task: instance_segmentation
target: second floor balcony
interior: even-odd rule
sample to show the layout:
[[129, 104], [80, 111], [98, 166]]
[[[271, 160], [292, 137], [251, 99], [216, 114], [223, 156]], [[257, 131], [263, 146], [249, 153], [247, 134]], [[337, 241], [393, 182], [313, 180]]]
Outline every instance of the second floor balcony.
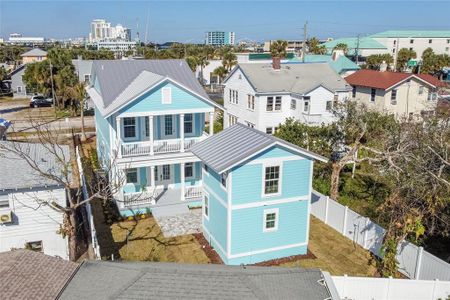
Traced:
[[[118, 150], [118, 157], [122, 158], [170, 153], [183, 152], [188, 151], [194, 144], [203, 140], [213, 133], [214, 112], [209, 113], [173, 114], [130, 117], [119, 117], [116, 119], [117, 137], [121, 137], [116, 143]], [[209, 118], [209, 133], [205, 133], [205, 120]]]

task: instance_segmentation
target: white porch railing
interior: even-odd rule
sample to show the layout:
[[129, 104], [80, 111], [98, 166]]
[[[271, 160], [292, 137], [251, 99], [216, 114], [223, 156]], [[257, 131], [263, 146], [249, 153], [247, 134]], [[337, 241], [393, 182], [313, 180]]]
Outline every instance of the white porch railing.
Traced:
[[[143, 155], [151, 155], [152, 145], [150, 141], [144, 141], [140, 142], [121, 143], [121, 153], [122, 157], [138, 156]], [[155, 140], [153, 143], [153, 153], [156, 154], [180, 152], [182, 151], [182, 143], [181, 139], [170, 139], [166, 140]], [[184, 141], [184, 150], [189, 150], [194, 144], [203, 140], [208, 136], [205, 134], [199, 137], [185, 138]]]
[[186, 186], [185, 197], [186, 199], [197, 198], [202, 197], [203, 191], [203, 190], [202, 186], [188, 186], [187, 188]]
[[148, 191], [124, 194], [124, 198], [123, 203], [124, 207], [130, 207], [140, 205], [151, 204], [155, 204], [156, 202], [156, 198], [162, 193], [164, 189], [160, 188], [161, 189], [155, 189]]

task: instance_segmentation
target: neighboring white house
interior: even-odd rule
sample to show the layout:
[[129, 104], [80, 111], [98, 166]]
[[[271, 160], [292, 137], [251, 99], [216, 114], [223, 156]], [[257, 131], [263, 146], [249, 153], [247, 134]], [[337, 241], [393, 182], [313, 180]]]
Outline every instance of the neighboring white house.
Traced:
[[344, 80], [326, 63], [307, 63], [301, 64], [289, 63], [281, 64], [253, 63], [251, 64], [239, 64], [224, 81], [224, 105], [226, 109], [224, 117], [224, 128], [228, 127], [238, 122], [242, 123], [270, 134], [274, 133], [280, 124], [285, 122], [286, 118], [293, 118], [301, 122], [312, 125], [318, 125], [331, 122], [333, 118], [332, 109], [334, 101], [345, 101], [349, 95], [349, 88]]
[[[58, 233], [63, 222], [63, 214], [45, 204], [53, 201], [64, 208], [67, 204], [66, 192], [64, 188], [53, 181], [43, 177], [36, 171], [23, 159], [6, 149], [13, 147], [11, 142], [4, 141], [0, 147], [0, 163], [1, 167], [0, 178], [0, 252], [9, 251], [13, 248], [27, 248], [53, 256], [58, 256], [65, 259], [69, 259], [68, 246], [68, 240]], [[32, 157], [39, 169], [49, 172], [59, 177], [60, 167], [53, 156], [46, 147], [40, 144], [15, 143], [27, 156]], [[65, 158], [69, 159], [69, 150], [67, 146], [60, 146]]]

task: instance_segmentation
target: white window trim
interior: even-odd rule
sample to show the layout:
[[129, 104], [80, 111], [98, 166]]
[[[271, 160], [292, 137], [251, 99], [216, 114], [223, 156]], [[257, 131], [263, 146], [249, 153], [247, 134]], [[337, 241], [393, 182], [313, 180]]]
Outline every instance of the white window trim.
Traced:
[[[196, 172], [195, 174], [196, 169], [195, 166], [196, 165], [195, 162], [188, 162], [190, 163], [185, 163], [185, 167], [186, 169], [187, 164], [192, 164], [192, 176], [186, 176], [185, 174], [185, 179], [194, 179], [195, 177]], [[184, 170], [183, 170], [184, 172], [186, 171]]]
[[295, 99], [291, 99], [290, 105], [290, 109], [292, 110], [296, 110], [297, 108], [297, 100]]
[[[211, 199], [209, 193], [208, 194], [205, 190], [204, 192], [203, 199], [202, 212], [203, 216], [209, 221], [210, 213], [210, 201]], [[206, 209], [206, 197], [208, 200], [208, 214], [205, 213]]]
[[[282, 194], [282, 174], [283, 176], [282, 170], [283, 172], [282, 167], [283, 163], [277, 163], [271, 162], [273, 163], [268, 162], [270, 163], [266, 163], [262, 164], [262, 183], [261, 198], [267, 198], [281, 196]], [[266, 194], [265, 191], [265, 169], [268, 167], [276, 167], [278, 166], [279, 168], [279, 173], [278, 188], [278, 192], [276, 193]]]
[[129, 169], [126, 169], [125, 172], [125, 177], [127, 186], [129, 184], [136, 185], [140, 185], [140, 175], [139, 168], [129, 168], [132, 169], [136, 169], [136, 175], [137, 181], [135, 182], [128, 182], [127, 174]]
[[[247, 96], [247, 109], [251, 111], [254, 111], [255, 109], [255, 95], [249, 94]], [[251, 106], [248, 105], [251, 104]]]
[[[184, 133], [185, 137], [191, 137], [195, 136], [196, 123], [195, 122], [195, 115], [194, 113], [190, 113], [188, 114], [192, 115], [192, 132], [190, 133], [185, 133], [187, 132]], [[187, 114], [184, 115], [184, 120], [186, 120], [186, 116]], [[183, 127], [186, 128], [186, 126]]]
[[172, 102], [172, 98], [171, 87], [163, 87], [161, 90], [161, 103], [164, 104], [171, 104]]
[[[282, 96], [267, 96], [266, 99], [266, 104], [265, 111], [271, 113], [277, 113], [282, 112], [282, 108], [283, 102]], [[268, 110], [268, 106], [269, 98], [273, 98], [273, 101], [272, 110]], [[276, 101], [277, 97], [280, 98], [280, 108], [278, 111], [276, 108]]]
[[121, 127], [122, 137], [124, 141], [136, 141], [138, 137], [138, 125], [139, 119], [136, 117], [125, 117], [128, 118], [134, 118], [135, 122], [135, 135], [132, 137], [125, 137], [125, 118], [122, 118], [120, 123]]
[[[279, 209], [277, 208], [273, 208], [271, 209], [267, 209], [263, 211], [263, 232], [273, 232], [278, 230], [279, 216]], [[271, 213], [275, 213], [275, 226], [272, 228], [266, 228], [267, 214], [273, 214]]]

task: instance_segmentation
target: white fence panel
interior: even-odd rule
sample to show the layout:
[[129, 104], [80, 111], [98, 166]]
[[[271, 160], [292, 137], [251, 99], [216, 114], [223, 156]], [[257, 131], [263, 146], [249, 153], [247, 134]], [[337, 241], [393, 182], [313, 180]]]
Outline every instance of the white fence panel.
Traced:
[[406, 241], [404, 241], [398, 246], [396, 259], [399, 263], [398, 270], [405, 275], [410, 278], [415, 278], [417, 260], [419, 253], [419, 247], [413, 244]]
[[312, 193], [311, 198], [311, 213], [322, 221], [326, 223], [325, 219], [326, 215], [326, 196], [324, 196], [320, 194]]
[[354, 277], [342, 276], [331, 276], [341, 299], [368, 300], [378, 299], [389, 300], [402, 300], [406, 299], [413, 300], [435, 300], [439, 298], [446, 299], [450, 293], [450, 282], [441, 281], [419, 280], [396, 279], [386, 278]]
[[346, 228], [345, 232], [345, 236], [350, 239], [355, 243], [359, 244], [360, 246], [364, 247], [364, 235], [366, 224], [366, 218], [361, 216], [355, 212], [349, 209], [348, 208], [347, 215]]
[[329, 225], [337, 231], [342, 233], [343, 229], [344, 221], [345, 207], [342, 205], [330, 199], [328, 207], [328, 220], [327, 224]]
[[423, 251], [421, 266], [420, 271], [419, 279], [426, 279], [431, 280], [435, 279], [444, 280], [450, 281], [450, 264], [425, 251]]
[[366, 246], [365, 248], [367, 249], [372, 253], [378, 256], [380, 256], [380, 252], [382, 245], [384, 235], [385, 231], [382, 227], [375, 223], [371, 221], [370, 220], [367, 229]]

